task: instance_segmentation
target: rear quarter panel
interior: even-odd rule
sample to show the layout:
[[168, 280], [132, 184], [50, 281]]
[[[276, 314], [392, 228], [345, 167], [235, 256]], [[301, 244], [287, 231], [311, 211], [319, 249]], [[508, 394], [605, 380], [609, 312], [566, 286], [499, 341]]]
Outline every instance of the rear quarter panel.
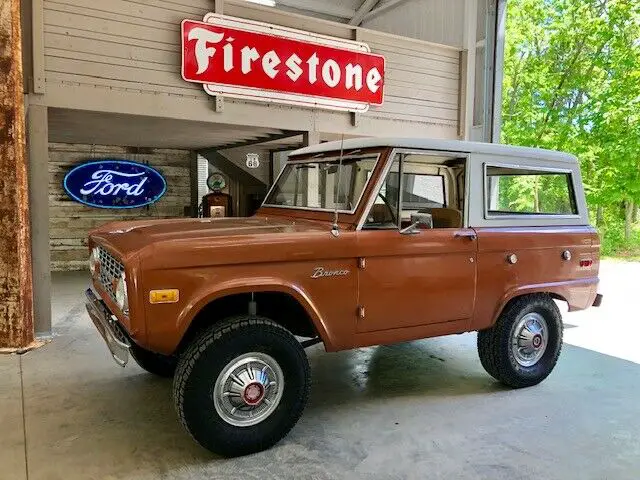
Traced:
[[[476, 307], [470, 330], [480, 330], [491, 326], [506, 303], [511, 299], [522, 294], [538, 292], [547, 292], [567, 301], [570, 310], [584, 309], [592, 305], [595, 298], [598, 281], [600, 243], [596, 230], [589, 226], [567, 226], [565, 227], [512, 227], [476, 228], [478, 235], [478, 252], [477, 259], [478, 277]], [[517, 255], [517, 262], [511, 265], [506, 258], [512, 254]], [[592, 260], [592, 265], [584, 267], [580, 265], [580, 260]], [[562, 255], [566, 249], [571, 255], [570, 260], [563, 260]]]

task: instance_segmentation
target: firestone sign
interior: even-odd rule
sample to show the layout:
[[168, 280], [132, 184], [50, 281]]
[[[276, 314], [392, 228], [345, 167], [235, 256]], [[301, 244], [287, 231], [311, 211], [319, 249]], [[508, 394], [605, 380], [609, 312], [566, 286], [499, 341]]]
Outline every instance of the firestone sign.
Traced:
[[249, 20], [209, 13], [202, 22], [187, 20], [182, 21], [182, 76], [185, 81], [203, 84], [204, 90], [211, 95], [220, 95], [314, 107], [361, 112], [368, 110], [370, 105], [381, 105], [383, 101], [385, 66], [384, 57], [372, 53], [366, 44]]

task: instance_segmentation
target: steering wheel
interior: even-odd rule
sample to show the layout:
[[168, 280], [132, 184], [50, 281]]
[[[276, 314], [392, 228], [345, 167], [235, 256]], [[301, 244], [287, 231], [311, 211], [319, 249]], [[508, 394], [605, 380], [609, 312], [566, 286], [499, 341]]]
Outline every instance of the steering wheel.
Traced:
[[397, 224], [397, 219], [393, 209], [388, 200], [383, 194], [379, 192], [378, 194], [383, 201], [389, 211], [389, 212], [394, 223]]

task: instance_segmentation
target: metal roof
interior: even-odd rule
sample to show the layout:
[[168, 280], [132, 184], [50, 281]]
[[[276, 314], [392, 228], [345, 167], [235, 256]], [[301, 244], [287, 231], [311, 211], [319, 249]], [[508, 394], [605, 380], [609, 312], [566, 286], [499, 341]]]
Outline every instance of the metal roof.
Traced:
[[427, 150], [433, 150], [447, 152], [478, 153], [501, 156], [505, 155], [544, 159], [552, 162], [576, 164], [578, 159], [573, 155], [568, 153], [544, 149], [509, 145], [493, 143], [452, 140], [445, 140], [426, 138], [412, 138], [390, 137], [368, 138], [354, 138], [323, 143], [299, 149], [291, 152], [290, 156], [294, 156], [312, 154], [333, 151], [360, 149], [364, 148], [387, 147]]

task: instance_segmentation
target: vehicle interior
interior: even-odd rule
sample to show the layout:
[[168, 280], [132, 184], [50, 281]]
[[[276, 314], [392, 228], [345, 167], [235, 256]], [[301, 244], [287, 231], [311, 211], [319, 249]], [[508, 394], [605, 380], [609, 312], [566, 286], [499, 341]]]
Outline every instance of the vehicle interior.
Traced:
[[393, 164], [376, 196], [362, 229], [403, 229], [413, 225], [419, 229], [438, 228], [461, 228], [463, 224], [465, 193], [465, 172], [466, 158], [420, 153], [398, 153], [393, 160]]
[[[376, 195], [375, 201], [367, 215], [363, 229], [403, 229], [415, 224], [417, 228], [462, 228], [465, 194], [465, 175], [466, 157], [419, 152], [415, 153], [396, 153], [393, 159], [391, 167]], [[353, 212], [359, 201], [380, 157], [377, 153], [363, 153], [359, 150], [344, 152], [343, 158], [327, 156], [304, 162], [292, 162], [287, 165], [267, 198], [265, 205], [271, 205], [318, 210], [337, 210], [341, 212]]]

